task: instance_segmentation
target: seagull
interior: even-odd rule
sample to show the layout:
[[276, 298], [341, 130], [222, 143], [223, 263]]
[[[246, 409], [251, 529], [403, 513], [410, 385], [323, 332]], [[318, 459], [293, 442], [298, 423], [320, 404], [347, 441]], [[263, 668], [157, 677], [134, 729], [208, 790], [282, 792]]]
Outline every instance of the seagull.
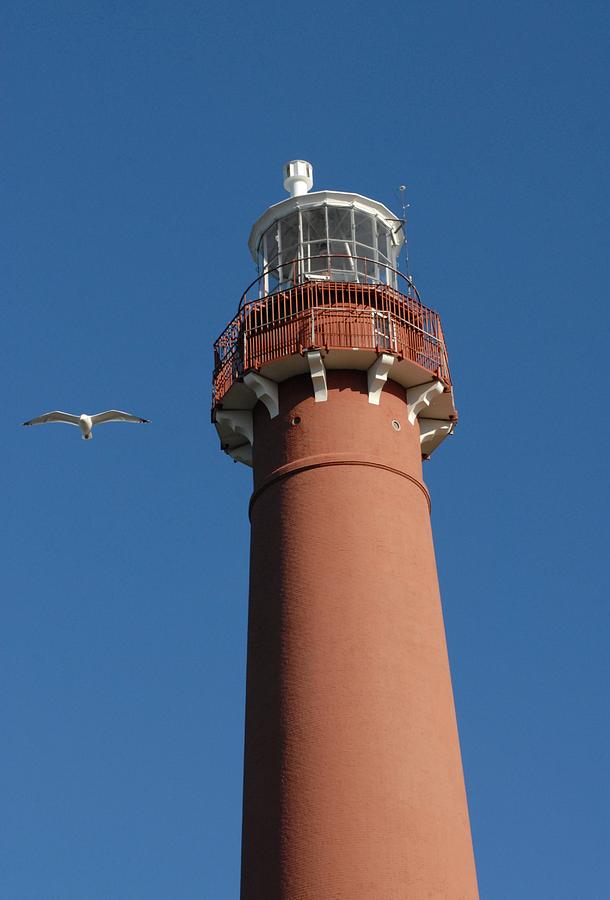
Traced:
[[23, 423], [24, 426], [28, 426], [52, 423], [65, 423], [77, 426], [81, 429], [83, 440], [90, 440], [93, 436], [93, 427], [103, 423], [119, 421], [141, 423], [149, 423], [150, 420], [117, 410], [110, 410], [90, 416], [84, 413], [79, 416], [59, 411], [52, 411]]

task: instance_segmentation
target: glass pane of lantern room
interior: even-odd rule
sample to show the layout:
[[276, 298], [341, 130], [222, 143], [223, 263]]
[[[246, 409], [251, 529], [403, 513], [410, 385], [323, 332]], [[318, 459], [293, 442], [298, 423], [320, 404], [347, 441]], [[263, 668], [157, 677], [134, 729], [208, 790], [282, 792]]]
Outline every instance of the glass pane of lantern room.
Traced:
[[388, 247], [389, 239], [389, 234], [387, 229], [379, 220], [377, 223], [377, 240], [379, 253], [383, 256], [387, 258], [389, 257]]
[[278, 260], [277, 226], [273, 225], [266, 232], [264, 239], [266, 266], [265, 289], [267, 293], [273, 293], [277, 288], [279, 279]]
[[[331, 263], [332, 276], [338, 280], [356, 280], [353, 274], [353, 253], [351, 208], [328, 206], [328, 220], [329, 250], [332, 258]], [[351, 272], [352, 276], [347, 274]]]
[[355, 236], [357, 242], [371, 248], [375, 247], [374, 232], [375, 222], [374, 218], [367, 214], [358, 210], [354, 210], [355, 224]]
[[268, 270], [275, 268], [278, 264], [278, 251], [277, 230], [277, 226], [273, 225], [267, 231], [264, 238], [265, 244], [265, 250], [266, 266]]
[[330, 247], [331, 259], [330, 261], [332, 277], [336, 280], [341, 281], [358, 281], [358, 280], [353, 258], [351, 241], [343, 240], [330, 240]]
[[278, 270], [276, 269], [269, 273], [267, 277], [267, 293], [270, 294], [275, 292], [278, 288], [279, 281]]
[[352, 239], [351, 208], [345, 208], [328, 206], [328, 231], [330, 239], [338, 240], [351, 243]]
[[391, 286], [395, 286], [395, 277], [393, 271], [389, 266], [393, 266], [392, 249], [392, 245], [389, 228], [378, 221], [377, 224], [377, 238], [379, 251], [380, 275], [380, 279]]
[[304, 246], [305, 259], [304, 264], [304, 271], [308, 273], [316, 273], [321, 274], [328, 273], [329, 269], [329, 260], [326, 242], [313, 242]]
[[325, 207], [318, 207], [318, 208], [307, 210], [303, 210], [302, 214], [303, 234], [303, 242], [326, 240], [326, 222]]
[[288, 280], [295, 281], [296, 277], [295, 266], [294, 261], [299, 254], [298, 240], [299, 242], [298, 213], [296, 212], [283, 219], [280, 224], [281, 229], [282, 265], [284, 281]]
[[356, 262], [359, 275], [359, 280], [363, 283], [375, 283], [379, 280], [378, 275], [378, 268], [376, 262], [370, 258], [374, 252], [369, 248], [362, 245], [357, 245], [356, 248], [358, 258]]
[[303, 253], [305, 259], [304, 268], [306, 273], [325, 273], [328, 268], [328, 246], [326, 226], [326, 207], [320, 207], [314, 209], [302, 211]]

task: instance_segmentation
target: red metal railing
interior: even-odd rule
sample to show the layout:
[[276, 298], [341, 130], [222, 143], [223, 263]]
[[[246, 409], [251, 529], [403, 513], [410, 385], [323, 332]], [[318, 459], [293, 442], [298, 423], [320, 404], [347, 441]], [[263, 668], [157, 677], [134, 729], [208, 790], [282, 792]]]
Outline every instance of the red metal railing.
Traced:
[[220, 402], [233, 383], [249, 369], [257, 369], [273, 361], [312, 349], [362, 349], [389, 353], [415, 362], [447, 384], [451, 384], [448, 362], [440, 320], [437, 313], [427, 308], [414, 296], [406, 296], [387, 284], [365, 284], [346, 281], [305, 281], [300, 284], [262, 298], [245, 302], [214, 345], [215, 356], [213, 405]]

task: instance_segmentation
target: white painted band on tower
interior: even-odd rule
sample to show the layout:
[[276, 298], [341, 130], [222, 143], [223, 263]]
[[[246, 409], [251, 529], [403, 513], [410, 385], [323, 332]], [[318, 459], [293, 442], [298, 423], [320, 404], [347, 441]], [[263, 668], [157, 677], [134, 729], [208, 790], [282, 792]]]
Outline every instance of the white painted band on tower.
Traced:
[[285, 164], [283, 168], [284, 180], [283, 184], [286, 191], [292, 196], [299, 196], [307, 193], [313, 187], [313, 169], [311, 163], [303, 160], [292, 160]]

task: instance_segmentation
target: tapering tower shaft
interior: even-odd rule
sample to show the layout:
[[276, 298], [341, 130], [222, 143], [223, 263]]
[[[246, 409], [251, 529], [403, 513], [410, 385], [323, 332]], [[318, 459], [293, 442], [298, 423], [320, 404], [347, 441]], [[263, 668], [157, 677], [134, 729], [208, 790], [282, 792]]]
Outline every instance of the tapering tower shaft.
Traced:
[[366, 372], [328, 371], [326, 402], [316, 402], [308, 375], [295, 376], [279, 384], [279, 411], [272, 419], [262, 402], [254, 410], [252, 526], [241, 900], [474, 900], [478, 895], [429, 516], [429, 496], [423, 484], [418, 420], [410, 421], [405, 390], [388, 381], [378, 405], [370, 403]]

